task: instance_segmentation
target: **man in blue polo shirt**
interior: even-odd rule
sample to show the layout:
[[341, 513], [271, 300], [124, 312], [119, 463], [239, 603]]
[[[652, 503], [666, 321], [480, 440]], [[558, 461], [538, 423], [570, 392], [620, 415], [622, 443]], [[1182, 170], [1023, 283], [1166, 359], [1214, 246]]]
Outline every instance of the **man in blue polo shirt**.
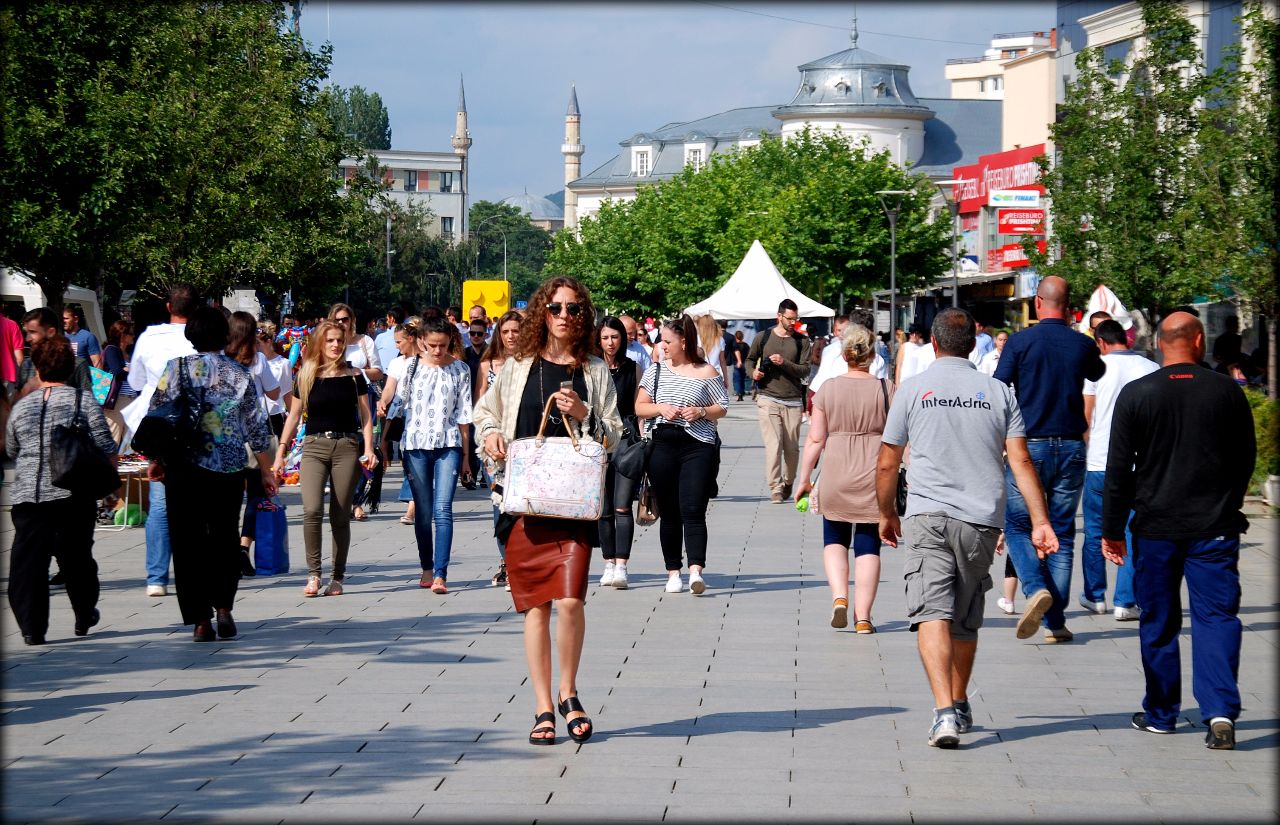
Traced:
[[1082, 393], [1085, 380], [1098, 381], [1107, 369], [1095, 344], [1086, 336], [1071, 329], [1066, 319], [1069, 303], [1069, 287], [1064, 279], [1052, 275], [1041, 280], [1034, 300], [1038, 324], [1009, 337], [993, 378], [1013, 386], [1024, 422], [1028, 449], [1046, 494], [1051, 524], [1058, 540], [1059, 552], [1039, 558], [1031, 540], [1031, 523], [1028, 508], [1007, 465], [1005, 475], [1008, 503], [1005, 516], [1006, 544], [1027, 598], [1024, 614], [1017, 627], [1017, 638], [1030, 638], [1043, 618], [1045, 643], [1070, 642], [1074, 636], [1065, 626], [1065, 609], [1070, 593], [1076, 513], [1080, 502], [1086, 469], [1085, 433], [1087, 429]]

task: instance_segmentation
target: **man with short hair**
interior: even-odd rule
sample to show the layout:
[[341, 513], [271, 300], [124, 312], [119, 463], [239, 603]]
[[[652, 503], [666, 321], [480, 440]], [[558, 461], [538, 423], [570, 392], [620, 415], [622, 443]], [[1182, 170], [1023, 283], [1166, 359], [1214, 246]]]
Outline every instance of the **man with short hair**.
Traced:
[[78, 307], [66, 306], [63, 310], [63, 327], [65, 336], [71, 344], [73, 352], [77, 358], [85, 358], [95, 367], [102, 369], [102, 355], [99, 341], [93, 333], [84, 327], [84, 320], [83, 311]]
[[627, 332], [629, 340], [626, 351], [628, 356], [638, 363], [642, 373], [646, 370], [653, 360], [649, 351], [640, 340], [640, 332], [639, 327], [635, 319], [627, 315], [623, 315], [618, 317]]
[[385, 319], [386, 323], [386, 330], [378, 334], [374, 341], [374, 347], [379, 357], [379, 362], [386, 367], [399, 353], [394, 340], [395, 328], [402, 323], [405, 317], [404, 309], [394, 305], [386, 311]]
[[[1182, 625], [1181, 586], [1185, 574], [1189, 597], [1194, 692], [1205, 727], [1207, 748], [1230, 750], [1235, 746], [1235, 724], [1241, 709], [1238, 673], [1241, 644], [1239, 557], [1240, 535], [1249, 527], [1241, 508], [1256, 459], [1256, 441], [1249, 403], [1233, 379], [1200, 366], [1205, 352], [1204, 326], [1192, 315], [1175, 311], [1160, 324], [1159, 341], [1164, 367], [1128, 384], [1120, 393], [1113, 413], [1102, 512], [1103, 554], [1115, 564], [1133, 564], [1137, 599], [1142, 608], [1139, 633], [1145, 684], [1143, 711], [1132, 715], [1132, 727], [1152, 733], [1174, 733], [1181, 707], [1180, 633]], [[1125, 524], [1132, 530], [1133, 552], [1126, 561]]]
[[805, 388], [802, 382], [809, 376], [810, 339], [794, 329], [799, 319], [797, 304], [789, 298], [779, 303], [776, 325], [755, 335], [747, 359], [747, 366], [759, 390], [757, 398], [758, 418], [766, 454], [765, 472], [773, 504], [781, 504], [790, 499], [799, 456], [799, 433], [804, 403]]
[[1111, 315], [1106, 310], [1098, 310], [1090, 314], [1088, 319], [1088, 323], [1090, 334], [1093, 334], [1097, 327], [1102, 321], [1109, 320], [1113, 320]]
[[[201, 303], [194, 286], [181, 282], [170, 289], [166, 306], [169, 316], [169, 323], [151, 325], [137, 337], [128, 375], [129, 384], [139, 395], [122, 413], [128, 430], [126, 440], [132, 437], [148, 410], [158, 382], [170, 360], [195, 353], [195, 349], [185, 335], [186, 320], [199, 308]], [[171, 546], [165, 487], [162, 481], [151, 481], [149, 496], [150, 507], [145, 525], [146, 555], [146, 594], [151, 597], [166, 597], [171, 557]]]
[[975, 345], [973, 351], [969, 353], [968, 358], [976, 367], [981, 361], [983, 357], [994, 349], [994, 342], [991, 335], [986, 332], [986, 327], [983, 322], [975, 317], [975, 325], [976, 331]]
[[1047, 276], [1040, 282], [1034, 302], [1038, 323], [1009, 337], [997, 365], [993, 379], [1013, 386], [1024, 419], [1027, 444], [1043, 489], [1047, 494], [1049, 514], [1060, 550], [1046, 558], [1037, 554], [1031, 540], [1030, 505], [1019, 492], [1010, 467], [1005, 474], [1008, 503], [1004, 516], [1007, 547], [1027, 599], [1023, 614], [1017, 626], [1017, 638], [1030, 638], [1043, 618], [1045, 644], [1070, 642], [1074, 636], [1064, 623], [1071, 582], [1076, 513], [1082, 493], [1086, 465], [1084, 435], [1088, 426], [1083, 412], [1083, 381], [1097, 381], [1107, 369], [1094, 342], [1071, 328], [1066, 320], [1070, 297], [1067, 282], [1058, 276]]
[[[1107, 564], [1102, 554], [1101, 529], [1104, 483], [1114, 406], [1121, 390], [1128, 384], [1160, 368], [1156, 363], [1129, 349], [1125, 331], [1119, 322], [1109, 319], [1101, 321], [1092, 331], [1107, 369], [1100, 380], [1084, 382], [1084, 414], [1089, 424], [1085, 481], [1083, 496], [1084, 536], [1081, 551], [1083, 590], [1079, 598], [1080, 605], [1092, 613], [1106, 614]], [[1133, 565], [1118, 568], [1112, 603], [1116, 621], [1131, 621], [1138, 618], [1139, 612], [1133, 585]]]
[[[1032, 525], [1030, 540], [1040, 558], [1058, 551], [1058, 541], [1050, 524], [1040, 483], [1028, 452], [1019, 407], [1011, 388], [979, 372], [966, 357], [973, 347], [975, 332], [971, 314], [959, 308], [946, 308], [934, 318], [931, 344], [937, 357], [924, 372], [903, 382], [897, 391], [885, 425], [875, 473], [882, 542], [896, 548], [903, 539], [908, 618], [934, 698], [934, 714], [928, 741], [934, 747], [955, 748], [972, 725], [973, 715], [967, 692], [976, 654], [978, 631], [983, 622], [986, 591], [991, 588], [990, 570], [1004, 517], [1005, 489], [989, 481], [1001, 473], [1006, 452], [1012, 477], [1026, 500]], [[897, 477], [906, 445], [912, 447], [905, 521], [900, 523], [896, 507]]]
[[[53, 311], [46, 307], [40, 307], [27, 312], [23, 317], [22, 328], [26, 342], [32, 348], [36, 343], [62, 334], [62, 325]], [[18, 369], [17, 384], [19, 388], [15, 401], [38, 389], [40, 383], [32, 359], [25, 359]], [[92, 378], [88, 368], [90, 363], [86, 357], [76, 357], [73, 378], [67, 383], [71, 386], [77, 386], [92, 398]]]

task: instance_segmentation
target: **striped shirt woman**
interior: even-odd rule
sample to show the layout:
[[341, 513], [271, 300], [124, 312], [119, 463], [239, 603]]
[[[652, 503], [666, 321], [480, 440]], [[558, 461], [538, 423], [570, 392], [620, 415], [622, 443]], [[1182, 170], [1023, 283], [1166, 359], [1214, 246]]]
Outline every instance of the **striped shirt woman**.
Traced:
[[698, 352], [698, 339], [694, 321], [687, 315], [664, 324], [660, 333], [668, 357], [646, 369], [636, 400], [636, 416], [652, 420], [653, 446], [648, 473], [663, 516], [660, 522], [660, 541], [669, 576], [666, 592], [681, 593], [682, 543], [687, 554], [690, 569], [688, 587], [697, 596], [707, 587], [701, 575], [705, 564], [707, 539], [706, 510], [715, 484], [719, 461], [719, 446], [715, 421], [728, 413], [728, 396], [721, 376]]

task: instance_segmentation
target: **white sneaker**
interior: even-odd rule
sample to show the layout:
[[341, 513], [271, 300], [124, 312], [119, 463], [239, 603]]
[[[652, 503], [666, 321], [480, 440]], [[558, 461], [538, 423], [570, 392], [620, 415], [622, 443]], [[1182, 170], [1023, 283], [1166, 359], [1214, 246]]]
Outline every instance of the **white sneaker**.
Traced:
[[163, 597], [167, 596], [167, 589], [165, 585], [148, 585], [146, 588], [146, 595], [149, 597]]
[[1131, 607], [1124, 607], [1118, 606], [1114, 608], [1114, 617], [1116, 621], [1131, 621], [1138, 620], [1140, 616], [1140, 610], [1137, 606]]
[[1012, 614], [1016, 613], [1013, 601], [1001, 597], [997, 599], [997, 607], [1003, 612], [1007, 614]]
[[680, 593], [683, 589], [683, 584], [679, 573], [671, 574], [665, 587], [665, 592], [670, 593]]
[[627, 569], [625, 565], [619, 565], [615, 564], [612, 585], [615, 589], [625, 590], [629, 588]]
[[689, 590], [695, 595], [700, 595], [706, 590], [706, 584], [698, 571], [691, 570], [689, 576]]
[[615, 580], [615, 562], [606, 562], [603, 572], [598, 582], [599, 586], [605, 587], [612, 586]]
[[1086, 610], [1092, 613], [1101, 615], [1108, 613], [1105, 600], [1094, 601], [1090, 600], [1082, 594], [1078, 599], [1078, 603]]

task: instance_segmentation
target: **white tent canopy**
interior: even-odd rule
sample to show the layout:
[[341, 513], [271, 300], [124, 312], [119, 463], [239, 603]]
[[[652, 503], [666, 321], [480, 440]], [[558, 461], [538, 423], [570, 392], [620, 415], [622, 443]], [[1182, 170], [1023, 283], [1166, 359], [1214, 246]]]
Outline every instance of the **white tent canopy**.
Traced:
[[710, 297], [687, 308], [685, 312], [694, 317], [708, 313], [718, 320], [747, 320], [769, 318], [776, 315], [779, 303], [788, 297], [797, 304], [799, 317], [834, 317], [835, 311], [811, 299], [796, 289], [783, 278], [761, 243], [755, 240], [736, 270], [724, 285]]

